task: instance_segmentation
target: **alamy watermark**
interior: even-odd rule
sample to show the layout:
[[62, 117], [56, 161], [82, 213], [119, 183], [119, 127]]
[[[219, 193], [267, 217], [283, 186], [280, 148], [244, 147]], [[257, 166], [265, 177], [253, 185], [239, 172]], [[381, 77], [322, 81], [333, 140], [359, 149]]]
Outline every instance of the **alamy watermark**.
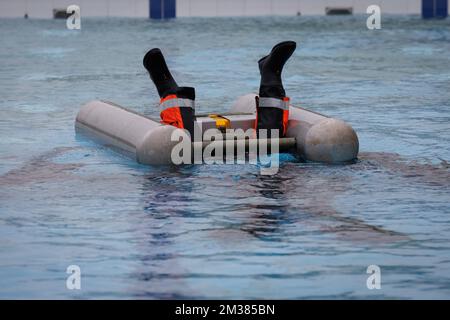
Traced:
[[69, 5], [66, 10], [66, 13], [70, 15], [67, 18], [66, 23], [67, 29], [72, 30], [80, 30], [81, 28], [81, 11], [79, 6], [77, 5]]
[[[72, 30], [81, 30], [81, 13], [80, 6], [75, 4], [67, 6], [66, 13], [70, 15], [67, 18], [66, 23], [67, 29]], [[366, 13], [371, 15], [366, 19], [366, 25], [369, 30], [381, 29], [381, 10], [380, 6], [376, 5], [371, 5], [366, 8]]]
[[66, 280], [66, 288], [69, 290], [80, 290], [81, 288], [81, 268], [77, 265], [71, 265], [67, 267], [66, 272], [69, 275]]
[[376, 5], [371, 5], [367, 8], [366, 13], [371, 15], [367, 18], [366, 25], [369, 30], [381, 29], [381, 10], [380, 6]]
[[381, 270], [379, 266], [377, 265], [371, 265], [367, 267], [366, 273], [371, 275], [367, 278], [366, 285], [369, 290], [377, 289], [381, 289]]
[[225, 133], [215, 129], [209, 129], [204, 131], [202, 140], [192, 142], [191, 138], [187, 131], [180, 129], [175, 129], [171, 136], [171, 142], [179, 142], [171, 149], [171, 162], [176, 165], [185, 164], [244, 164], [248, 162], [249, 164], [260, 165], [260, 173], [263, 175], [274, 175], [278, 173], [279, 165], [279, 130], [275, 129], [270, 130], [270, 138], [266, 129], [259, 129], [257, 139], [255, 129], [242, 130], [244, 129], [227, 129]]
[[[69, 290], [81, 290], [81, 268], [77, 265], [71, 265], [67, 267], [66, 272], [69, 275], [66, 280], [66, 288]], [[366, 281], [366, 285], [369, 290], [375, 289], [380, 290], [381, 288], [381, 268], [377, 265], [368, 265], [366, 272], [369, 276]], [[182, 129], [178, 131], [183, 131]]]

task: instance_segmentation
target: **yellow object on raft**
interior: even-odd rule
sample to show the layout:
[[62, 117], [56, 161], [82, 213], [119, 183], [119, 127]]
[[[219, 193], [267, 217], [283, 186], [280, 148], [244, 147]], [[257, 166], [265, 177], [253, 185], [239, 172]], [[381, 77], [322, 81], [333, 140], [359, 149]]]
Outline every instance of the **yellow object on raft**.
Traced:
[[217, 114], [210, 114], [209, 117], [215, 120], [216, 126], [216, 128], [223, 132], [231, 127], [231, 124], [229, 119], [221, 115]]

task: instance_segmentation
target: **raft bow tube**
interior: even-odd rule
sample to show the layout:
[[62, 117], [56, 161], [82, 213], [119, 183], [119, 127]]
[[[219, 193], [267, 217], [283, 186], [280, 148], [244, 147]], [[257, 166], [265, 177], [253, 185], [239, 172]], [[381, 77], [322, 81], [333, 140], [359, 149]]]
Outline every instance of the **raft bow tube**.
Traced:
[[[171, 135], [176, 128], [169, 125], [161, 124], [159, 119], [153, 119], [137, 113], [110, 102], [94, 100], [81, 107], [75, 122], [76, 131], [90, 136], [101, 143], [128, 155], [143, 164], [171, 164], [171, 150], [179, 141], [171, 141]], [[357, 135], [351, 127], [342, 121], [324, 116], [301, 108], [290, 106], [288, 128], [286, 137], [279, 140], [280, 150], [294, 150], [306, 160], [331, 163], [350, 161], [357, 157], [359, 145]], [[255, 94], [250, 94], [239, 98], [233, 106], [231, 112], [223, 115], [229, 120], [229, 128], [246, 130], [254, 127], [256, 106], [255, 105]], [[208, 115], [197, 115], [194, 131], [203, 133], [208, 129], [217, 128], [217, 119]], [[203, 149], [210, 141], [197, 141], [192, 144], [199, 144]], [[223, 141], [223, 146], [236, 145], [236, 141]]]
[[[340, 120], [333, 118], [302, 108], [289, 105], [289, 119], [286, 137], [296, 139], [296, 148], [298, 153], [306, 160], [315, 162], [336, 163], [350, 161], [356, 159], [359, 151], [359, 141], [356, 133], [351, 126]], [[239, 98], [232, 107], [231, 112], [238, 111], [243, 112], [256, 113], [255, 94], [248, 94]]]

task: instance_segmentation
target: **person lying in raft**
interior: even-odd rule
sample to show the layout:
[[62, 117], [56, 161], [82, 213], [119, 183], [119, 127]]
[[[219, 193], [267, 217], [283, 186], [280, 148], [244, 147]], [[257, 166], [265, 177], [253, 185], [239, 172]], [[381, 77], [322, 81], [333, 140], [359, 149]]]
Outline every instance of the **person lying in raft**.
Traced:
[[[289, 113], [289, 99], [286, 95], [282, 84], [281, 75], [283, 67], [287, 61], [296, 49], [296, 43], [293, 41], [286, 41], [278, 44], [273, 47], [269, 55], [263, 57], [258, 62], [261, 78], [259, 90], [259, 96], [256, 97], [256, 132], [260, 129], [278, 129], [281, 137], [285, 137]], [[154, 48], [147, 52], [143, 60], [143, 63], [157, 89], [160, 98], [160, 104], [163, 110], [160, 114], [163, 123], [187, 130], [193, 136], [194, 129], [195, 113], [194, 103], [195, 99], [195, 89], [192, 87], [179, 87], [169, 71], [163, 55], [160, 49]]]

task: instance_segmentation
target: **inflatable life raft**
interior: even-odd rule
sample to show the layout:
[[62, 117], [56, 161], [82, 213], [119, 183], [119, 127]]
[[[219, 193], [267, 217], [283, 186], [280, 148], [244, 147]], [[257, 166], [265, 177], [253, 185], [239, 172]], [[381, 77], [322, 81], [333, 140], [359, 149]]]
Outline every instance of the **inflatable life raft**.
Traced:
[[[101, 143], [128, 155], [143, 164], [171, 164], [171, 149], [179, 142], [172, 140], [172, 133], [176, 128], [169, 125], [162, 124], [159, 119], [153, 119], [137, 113], [110, 102], [96, 100], [92, 101], [81, 107], [76, 118], [75, 127], [77, 133], [86, 134]], [[279, 150], [297, 153], [303, 159], [316, 162], [335, 163], [351, 161], [357, 157], [359, 148], [358, 138], [352, 127], [340, 120], [332, 118], [301, 108], [290, 105], [289, 110], [289, 119], [286, 137], [278, 139], [279, 145]], [[232, 107], [229, 113], [220, 116], [210, 115], [196, 115], [195, 131], [204, 133], [207, 129], [218, 128], [224, 120], [227, 128], [248, 130], [254, 128], [256, 111], [255, 94], [249, 94], [239, 98]], [[193, 145], [200, 143], [203, 149], [210, 141], [193, 141]], [[229, 144], [235, 144], [236, 140], [228, 141], [224, 138], [223, 142], [224, 148]]]

